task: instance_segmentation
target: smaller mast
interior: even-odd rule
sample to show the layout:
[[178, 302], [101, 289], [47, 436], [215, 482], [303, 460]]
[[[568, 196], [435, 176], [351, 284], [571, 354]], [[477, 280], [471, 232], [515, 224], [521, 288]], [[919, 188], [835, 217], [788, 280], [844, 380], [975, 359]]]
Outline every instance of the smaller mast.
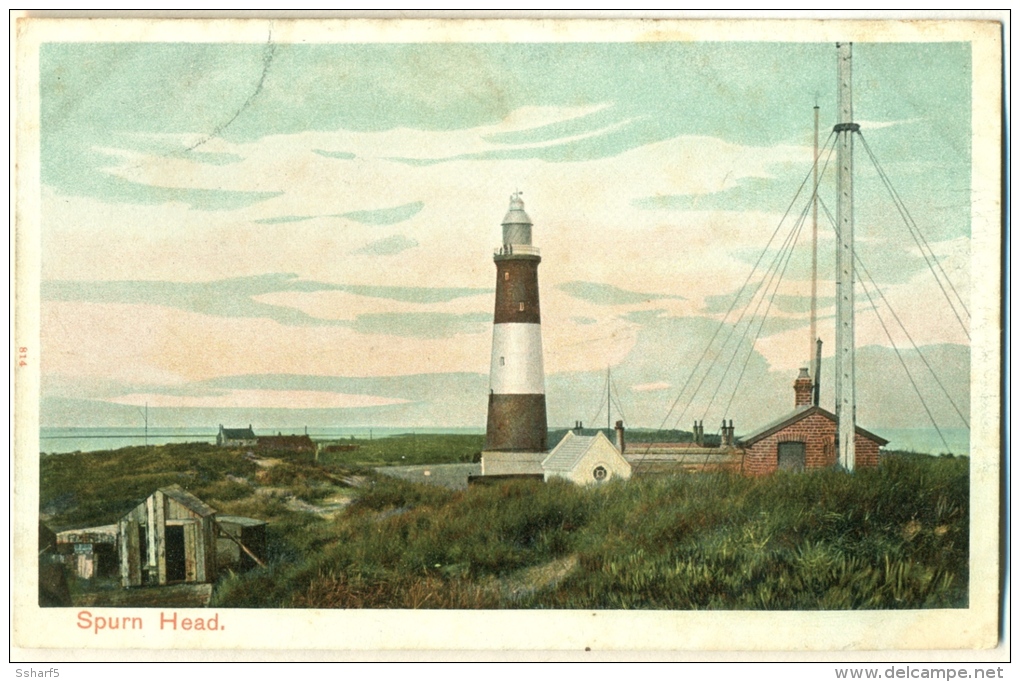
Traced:
[[820, 372], [822, 352], [822, 341], [820, 338], [816, 340], [816, 351], [814, 363], [815, 365], [815, 371], [812, 378], [813, 382], [813, 406], [819, 406], [820, 402]]
[[[819, 109], [817, 103], [814, 107], [814, 140], [813, 173], [812, 214], [812, 259], [811, 282], [809, 357], [812, 357], [813, 347], [817, 338], [817, 267], [818, 261], [817, 257], [818, 247], [818, 183]], [[818, 369], [816, 364], [810, 368], [812, 379], [817, 383], [816, 376]], [[817, 397], [814, 403], [817, 404]]]
[[610, 386], [611, 378], [609, 365], [607, 365], [607, 429], [611, 435], [612, 434], [611, 411], [611, 390]]

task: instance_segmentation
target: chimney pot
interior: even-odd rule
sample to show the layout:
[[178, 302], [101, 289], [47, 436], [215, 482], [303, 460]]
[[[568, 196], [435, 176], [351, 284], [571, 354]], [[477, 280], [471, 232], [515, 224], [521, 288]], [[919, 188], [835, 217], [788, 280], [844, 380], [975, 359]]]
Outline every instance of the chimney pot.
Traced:
[[794, 383], [795, 399], [795, 407], [799, 407], [810, 406], [813, 402], [813, 383], [809, 375], [807, 368], [801, 368], [799, 374]]

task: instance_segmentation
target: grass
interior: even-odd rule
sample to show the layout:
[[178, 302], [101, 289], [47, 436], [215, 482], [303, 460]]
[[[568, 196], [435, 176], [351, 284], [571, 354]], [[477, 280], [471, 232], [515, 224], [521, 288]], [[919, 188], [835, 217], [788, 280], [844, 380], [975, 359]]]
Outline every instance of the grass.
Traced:
[[[380, 481], [367, 490], [344, 515], [305, 534], [306, 553], [296, 552], [262, 570], [223, 582], [213, 598], [220, 606], [348, 608], [870, 609], [964, 607], [967, 601], [968, 514], [968, 462], [967, 458], [889, 457], [881, 469], [848, 475], [833, 471], [752, 479], [726, 474], [695, 474], [639, 479], [586, 489], [564, 484], [521, 481], [454, 492], [396, 481]], [[569, 559], [575, 567], [560, 579], [526, 590], [508, 590], [523, 575]]]
[[359, 446], [356, 450], [346, 452], [324, 453], [320, 454], [320, 462], [324, 464], [368, 467], [394, 465], [414, 465], [452, 463], [467, 463], [477, 461], [484, 444], [485, 436], [481, 434], [405, 434], [396, 436], [370, 440], [354, 439], [343, 443]]
[[[201, 444], [182, 444], [41, 457], [41, 509], [53, 529], [112, 523], [158, 487], [177, 482], [222, 513], [268, 520], [268, 567], [225, 577], [216, 585], [212, 604], [228, 607], [401, 608], [714, 609], [884, 609], [967, 606], [969, 527], [969, 458], [904, 455], [886, 456], [880, 469], [847, 474], [831, 471], [749, 478], [724, 473], [651, 476], [586, 489], [559, 482], [514, 481], [456, 491], [377, 476], [359, 465], [422, 462], [408, 457], [450, 462], [472, 457], [482, 436], [418, 436], [364, 441], [373, 445], [314, 464], [307, 455], [282, 458], [271, 466], [259, 466], [237, 451]], [[314, 505], [352, 497], [354, 502], [337, 514], [316, 513]], [[355, 474], [368, 485], [348, 488]]]
[[214, 490], [229, 495], [227, 475], [241, 479], [254, 476], [256, 466], [235, 452], [202, 443], [185, 443], [160, 446], [122, 448], [118, 450], [49, 455], [40, 459], [40, 499], [42, 511], [48, 516], [51, 527], [56, 529], [113, 523], [158, 488], [176, 483], [206, 501]]

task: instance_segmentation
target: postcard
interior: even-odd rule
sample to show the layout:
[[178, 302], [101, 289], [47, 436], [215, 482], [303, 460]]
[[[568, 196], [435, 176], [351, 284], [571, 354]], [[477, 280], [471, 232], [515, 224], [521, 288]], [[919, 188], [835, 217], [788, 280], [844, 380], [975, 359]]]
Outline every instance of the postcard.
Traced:
[[15, 414], [12, 645], [22, 656], [130, 652], [462, 651], [639, 652], [837, 652], [984, 649], [997, 645], [1003, 581], [1000, 562], [1002, 28], [996, 21], [23, 19], [16, 26], [15, 189]]

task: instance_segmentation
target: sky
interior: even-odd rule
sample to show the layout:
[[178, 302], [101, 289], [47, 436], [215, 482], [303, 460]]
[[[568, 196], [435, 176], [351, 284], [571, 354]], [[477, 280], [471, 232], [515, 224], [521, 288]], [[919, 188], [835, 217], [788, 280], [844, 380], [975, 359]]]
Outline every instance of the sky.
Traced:
[[[757, 306], [744, 284], [757, 285], [807, 206], [815, 104], [819, 107], [823, 149], [835, 120], [836, 46], [830, 43], [533, 43], [307, 44], [265, 43], [45, 43], [40, 52], [42, 426], [135, 426], [148, 403], [150, 427], [238, 425], [273, 427], [484, 427], [495, 277], [492, 255], [511, 192], [521, 190], [543, 260], [539, 270], [549, 424], [605, 423], [606, 371], [610, 368], [614, 416], [633, 426], [688, 428], [697, 417], [713, 432], [722, 418], [733, 419], [738, 434], [791, 410], [796, 370], [809, 360], [810, 219], [803, 225], [771, 305]], [[965, 302], [969, 289], [971, 52], [968, 43], [856, 43], [854, 47], [854, 107], [864, 138], [932, 249], [929, 258], [916, 246], [860, 144], [856, 163], [856, 235], [859, 257], [956, 404], [954, 408], [913, 350], [903, 358], [941, 427], [963, 427], [956, 410], [969, 415], [969, 341], [928, 267], [934, 258]], [[865, 295], [857, 289], [858, 422], [869, 429], [923, 427], [930, 422]], [[825, 210], [835, 211], [834, 154], [819, 188], [819, 334], [823, 340], [822, 405], [831, 407], [835, 241]], [[897, 346], [911, 347], [901, 331], [890, 329]]]

